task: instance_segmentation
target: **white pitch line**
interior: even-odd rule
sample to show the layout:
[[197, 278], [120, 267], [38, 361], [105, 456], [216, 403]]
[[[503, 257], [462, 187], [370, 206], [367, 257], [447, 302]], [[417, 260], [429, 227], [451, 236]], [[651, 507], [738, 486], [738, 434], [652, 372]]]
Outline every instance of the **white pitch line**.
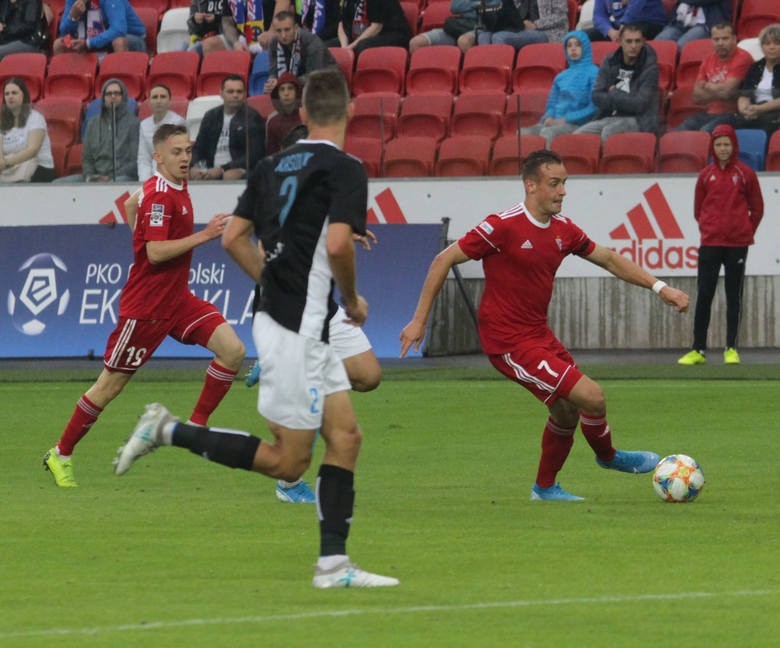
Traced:
[[684, 592], [673, 594], [647, 594], [637, 595], [504, 601], [454, 605], [435, 605], [365, 609], [360, 608], [255, 616], [227, 617], [134, 623], [86, 628], [57, 628], [0, 632], [0, 640], [15, 638], [78, 635], [94, 636], [104, 634], [198, 626], [256, 624], [284, 621], [371, 615], [392, 615], [434, 612], [450, 612], [489, 609], [537, 607], [571, 605], [616, 604], [649, 601], [673, 601], [693, 599], [739, 597], [756, 597], [777, 595], [780, 590], [743, 590], [726, 592]]

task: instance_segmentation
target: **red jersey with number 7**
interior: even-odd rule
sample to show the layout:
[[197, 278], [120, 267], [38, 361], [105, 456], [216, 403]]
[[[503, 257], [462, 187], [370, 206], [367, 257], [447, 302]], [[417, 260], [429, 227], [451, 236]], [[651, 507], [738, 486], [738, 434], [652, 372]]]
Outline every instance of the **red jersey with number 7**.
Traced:
[[462, 251], [473, 260], [482, 260], [485, 277], [485, 287], [479, 310], [479, 330], [483, 351], [489, 355], [511, 352], [529, 345], [534, 346], [551, 335], [547, 321], [547, 314], [556, 271], [565, 257], [570, 254], [588, 256], [596, 246], [581, 229], [564, 216], [555, 215], [545, 224], [533, 219], [522, 202], [501, 214], [491, 215], [461, 238], [457, 243]]
[[146, 242], [173, 240], [184, 238], [194, 233], [193, 208], [186, 184], [176, 185], [168, 181], [159, 174], [155, 174], [144, 183], [139, 202], [137, 221], [133, 236], [134, 262], [120, 299], [119, 314], [124, 317], [142, 320], [171, 318], [189, 292], [188, 284], [192, 250], [163, 263], [153, 264], [147, 259]]

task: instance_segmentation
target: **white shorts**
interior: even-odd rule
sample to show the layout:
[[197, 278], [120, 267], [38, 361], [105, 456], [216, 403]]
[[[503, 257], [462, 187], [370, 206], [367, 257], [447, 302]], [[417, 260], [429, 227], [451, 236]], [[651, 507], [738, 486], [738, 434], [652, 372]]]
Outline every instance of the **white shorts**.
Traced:
[[345, 322], [347, 316], [343, 308], [339, 306], [337, 311], [331, 319], [329, 323], [329, 342], [338, 358], [343, 360], [367, 351], [372, 349], [371, 343], [361, 328]]
[[332, 393], [351, 390], [351, 386], [343, 364], [330, 345], [301, 335], [287, 329], [276, 322], [267, 313], [259, 312], [255, 315], [252, 330], [261, 370], [258, 400], [258, 410], [261, 415], [272, 422], [290, 429], [314, 430], [321, 426], [325, 398]]

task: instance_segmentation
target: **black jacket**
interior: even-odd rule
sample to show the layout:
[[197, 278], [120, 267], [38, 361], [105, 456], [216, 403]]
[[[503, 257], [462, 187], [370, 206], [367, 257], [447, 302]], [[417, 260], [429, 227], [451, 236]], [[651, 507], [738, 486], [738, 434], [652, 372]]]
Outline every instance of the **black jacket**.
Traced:
[[42, 22], [42, 0], [4, 0], [0, 5], [0, 23], [5, 24], [5, 28], [0, 34], [0, 45], [16, 41], [21, 41], [37, 47], [41, 46], [39, 39], [39, 32]]
[[[259, 113], [245, 104], [232, 118], [229, 129], [229, 150], [231, 157], [231, 161], [221, 166], [225, 170], [239, 168], [253, 169], [257, 162], [265, 156], [265, 122]], [[206, 168], [214, 168], [214, 157], [224, 121], [224, 109], [222, 105], [209, 110], [204, 114], [194, 147], [192, 165], [197, 166], [199, 162], [205, 161]], [[246, 126], [248, 126], [248, 138], [249, 164], [247, 168], [247, 152]]]

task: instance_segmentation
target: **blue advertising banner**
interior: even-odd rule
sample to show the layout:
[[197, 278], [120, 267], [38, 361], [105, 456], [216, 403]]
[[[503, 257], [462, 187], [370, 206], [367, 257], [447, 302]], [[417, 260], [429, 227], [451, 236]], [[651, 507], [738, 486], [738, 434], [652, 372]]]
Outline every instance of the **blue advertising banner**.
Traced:
[[[0, 358], [102, 356], [106, 340], [117, 322], [119, 297], [132, 263], [130, 230], [124, 226], [84, 225], [0, 227], [0, 293], [6, 302], [0, 310]], [[380, 243], [369, 252], [358, 247], [357, 258], [359, 291], [369, 301], [369, 318], [364, 328], [378, 357], [398, 357], [400, 332], [414, 311], [419, 291], [431, 260], [441, 248], [441, 224], [414, 225], [371, 225]], [[190, 273], [190, 288], [195, 294], [216, 304], [247, 346], [248, 354], [254, 354], [251, 332], [253, 285], [223, 251], [217, 240], [196, 248]], [[208, 350], [167, 340], [154, 354], [158, 357], [209, 357]]]

